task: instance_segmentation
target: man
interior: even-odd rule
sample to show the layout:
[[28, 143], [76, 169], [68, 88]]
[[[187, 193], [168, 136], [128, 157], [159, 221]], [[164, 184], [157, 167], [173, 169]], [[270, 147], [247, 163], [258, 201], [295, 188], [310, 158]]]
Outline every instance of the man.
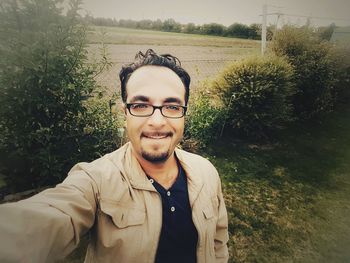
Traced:
[[120, 73], [121, 89], [128, 134], [130, 142], [114, 152], [90, 163], [80, 163], [73, 167], [64, 182], [33, 197], [14, 204], [3, 205], [0, 209], [0, 262], [50, 262], [67, 255], [76, 247], [82, 235], [89, 233], [90, 241], [87, 251], [85, 262], [189, 262], [228, 262], [228, 248], [227, 215], [222, 194], [220, 180], [216, 170], [209, 161], [201, 157], [175, 148], [182, 138], [184, 129], [184, 121], [189, 95], [190, 78], [187, 72], [182, 68], [178, 59], [170, 55], [157, 55], [152, 49], [144, 53], [138, 53], [134, 63], [124, 67]]

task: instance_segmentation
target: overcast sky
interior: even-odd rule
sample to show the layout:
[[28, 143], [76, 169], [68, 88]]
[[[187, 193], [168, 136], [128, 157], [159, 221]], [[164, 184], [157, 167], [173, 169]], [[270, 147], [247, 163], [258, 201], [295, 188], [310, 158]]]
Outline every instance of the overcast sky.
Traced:
[[[107, 17], [119, 19], [131, 19], [135, 20], [148, 19], [154, 20], [158, 18], [162, 20], [172, 18], [181, 23], [185, 23], [192, 22], [196, 24], [201, 24], [215, 22], [228, 26], [236, 22], [243, 23], [248, 25], [252, 23], [261, 23], [262, 6], [266, 3], [268, 6], [268, 13], [285, 13], [278, 19], [278, 15], [272, 15], [268, 16], [268, 23], [275, 24], [277, 20], [279, 25], [283, 23], [306, 23], [306, 17], [297, 17], [292, 15], [310, 16], [315, 18], [311, 19], [312, 25], [327, 25], [334, 22], [338, 25], [350, 25], [350, 0], [154, 0], [150, 1], [134, 0], [83, 0], [83, 7], [87, 12], [95, 17]], [[333, 18], [331, 19], [320, 19], [320, 17], [325, 18]]]

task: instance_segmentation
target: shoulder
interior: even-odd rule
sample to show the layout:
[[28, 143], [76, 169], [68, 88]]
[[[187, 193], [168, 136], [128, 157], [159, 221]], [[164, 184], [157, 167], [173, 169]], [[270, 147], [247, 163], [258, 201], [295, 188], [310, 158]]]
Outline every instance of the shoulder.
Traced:
[[185, 166], [184, 168], [192, 173], [193, 173], [194, 176], [198, 176], [207, 180], [212, 181], [216, 181], [216, 183], [219, 179], [220, 181], [218, 173], [215, 167], [208, 159], [203, 157], [203, 156], [183, 150], [179, 149], [176, 149], [176, 154], [182, 165]]
[[101, 185], [102, 181], [106, 180], [108, 181], [114, 179], [119, 176], [122, 168], [121, 161], [123, 159], [125, 151], [125, 145], [115, 151], [107, 154], [91, 162], [82, 162], [78, 163], [69, 171], [68, 176], [66, 180], [68, 180], [73, 177], [74, 178], [80, 177], [89, 178], [95, 182], [99, 186]]
[[180, 149], [176, 149], [176, 153], [177, 157], [181, 160], [183, 160], [193, 165], [197, 165], [199, 164], [214, 168], [215, 169], [212, 163], [206, 158], [200, 155], [193, 153]]

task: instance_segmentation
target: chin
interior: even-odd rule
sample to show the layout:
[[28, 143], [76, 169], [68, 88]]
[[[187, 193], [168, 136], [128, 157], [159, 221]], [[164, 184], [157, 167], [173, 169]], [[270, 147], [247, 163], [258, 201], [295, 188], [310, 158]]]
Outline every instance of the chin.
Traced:
[[169, 151], [157, 153], [154, 153], [145, 151], [141, 151], [141, 156], [146, 160], [152, 163], [164, 163], [169, 157], [170, 156]]

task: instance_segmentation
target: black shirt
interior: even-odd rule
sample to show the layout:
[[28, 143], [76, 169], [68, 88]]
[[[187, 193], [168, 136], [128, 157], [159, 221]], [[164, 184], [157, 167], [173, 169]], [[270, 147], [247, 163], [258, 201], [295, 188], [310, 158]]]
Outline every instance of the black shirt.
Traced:
[[167, 190], [155, 181], [150, 179], [154, 186], [161, 196], [162, 200], [162, 227], [156, 256], [155, 263], [196, 263], [196, 249], [198, 238], [197, 231], [192, 220], [192, 212], [189, 201], [187, 183], [187, 178], [184, 171], [178, 163], [179, 173], [176, 180], [172, 186]]

